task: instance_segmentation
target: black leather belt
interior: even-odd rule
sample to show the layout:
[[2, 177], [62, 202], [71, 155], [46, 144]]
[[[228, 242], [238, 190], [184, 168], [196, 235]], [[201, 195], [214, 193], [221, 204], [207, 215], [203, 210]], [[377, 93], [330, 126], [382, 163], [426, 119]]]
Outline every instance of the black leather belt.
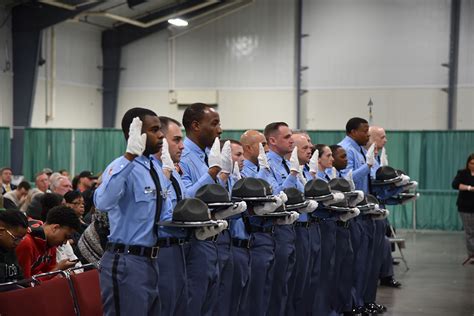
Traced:
[[348, 221], [346, 222], [338, 220], [337, 222], [336, 220], [336, 225], [341, 227], [348, 228], [350, 226], [350, 222]]
[[309, 216], [308, 218], [308, 222], [315, 223], [319, 223], [321, 222], [321, 218], [317, 217], [315, 217]]
[[274, 231], [274, 227], [273, 225], [268, 227], [251, 226], [250, 229], [250, 233], [262, 232], [263, 233], [273, 233]]
[[247, 248], [248, 250], [251, 246], [251, 241], [248, 239], [241, 239], [233, 238], [232, 241], [233, 246], [243, 248]]
[[159, 251], [160, 247], [158, 246], [152, 247], [148, 247], [136, 245], [127, 245], [119, 243], [109, 243], [111, 242], [107, 243], [106, 250], [117, 253], [123, 253], [152, 258], [157, 258]]
[[301, 222], [297, 221], [294, 226], [297, 227], [309, 228], [312, 224], [310, 221], [305, 222]]
[[189, 239], [187, 238], [181, 238], [170, 237], [166, 238], [160, 238], [157, 243], [157, 246], [160, 247], [170, 247], [174, 245], [183, 245], [189, 241]]

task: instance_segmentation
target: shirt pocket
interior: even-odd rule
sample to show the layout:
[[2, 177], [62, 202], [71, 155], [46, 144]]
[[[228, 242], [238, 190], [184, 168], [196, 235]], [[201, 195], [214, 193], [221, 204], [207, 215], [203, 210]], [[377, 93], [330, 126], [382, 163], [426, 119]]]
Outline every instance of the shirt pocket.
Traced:
[[138, 181], [133, 185], [134, 193], [134, 198], [136, 206], [135, 208], [137, 214], [137, 218], [142, 219], [147, 219], [154, 214], [156, 208], [156, 204], [157, 194], [160, 194], [156, 190], [154, 183], [146, 181]]

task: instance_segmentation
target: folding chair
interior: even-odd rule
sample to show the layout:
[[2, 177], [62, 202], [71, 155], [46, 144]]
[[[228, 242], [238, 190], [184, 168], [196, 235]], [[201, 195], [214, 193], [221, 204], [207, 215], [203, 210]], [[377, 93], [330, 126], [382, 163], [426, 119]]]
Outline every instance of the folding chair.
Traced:
[[[70, 269], [69, 272], [71, 283], [72, 294], [77, 305], [76, 305], [81, 316], [99, 316], [103, 315], [101, 295], [99, 279], [99, 274], [96, 266], [92, 264], [88, 264], [81, 267]], [[75, 275], [74, 270], [91, 268], [92, 267], [94, 268]]]
[[390, 243], [395, 245], [395, 248], [399, 250], [400, 256], [393, 256], [393, 259], [401, 259], [404, 263], [406, 270], [404, 271], [408, 271], [409, 269], [408, 265], [403, 253], [402, 249], [406, 248], [405, 242], [405, 238], [398, 238], [396, 235], [394, 230], [392, 226], [390, 224], [390, 228], [392, 236], [392, 237], [389, 238]]
[[[70, 293], [70, 289], [67, 278], [55, 278], [44, 282], [38, 281], [40, 277], [54, 276], [60, 274], [66, 276], [66, 272], [58, 271], [37, 275], [32, 278], [37, 285], [33, 287], [18, 289], [0, 293], [0, 315], [5, 316], [13, 316], [34, 315], [41, 316], [60, 315], [69, 316], [76, 315], [75, 305], [72, 297]], [[14, 282], [9, 283], [13, 284]]]

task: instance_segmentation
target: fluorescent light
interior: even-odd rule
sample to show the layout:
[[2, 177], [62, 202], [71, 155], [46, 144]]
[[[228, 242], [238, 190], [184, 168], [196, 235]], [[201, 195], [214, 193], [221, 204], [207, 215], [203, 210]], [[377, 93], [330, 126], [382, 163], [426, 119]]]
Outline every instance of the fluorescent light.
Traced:
[[188, 23], [187, 21], [180, 18], [175, 18], [173, 19], [169, 19], [168, 22], [170, 24], [175, 25], [173, 26], [183, 27], [188, 25]]

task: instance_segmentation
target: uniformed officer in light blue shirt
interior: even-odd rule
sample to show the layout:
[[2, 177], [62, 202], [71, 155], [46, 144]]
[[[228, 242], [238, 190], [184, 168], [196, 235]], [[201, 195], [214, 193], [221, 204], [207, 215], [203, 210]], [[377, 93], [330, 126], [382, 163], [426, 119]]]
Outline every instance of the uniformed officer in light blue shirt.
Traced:
[[[215, 110], [203, 103], [196, 103], [189, 106], [184, 112], [182, 122], [186, 132], [186, 137], [184, 141], [184, 149], [180, 163], [182, 174], [181, 178], [185, 186], [187, 197], [194, 197], [198, 189], [207, 184], [220, 183], [218, 175], [221, 170], [219, 153], [210, 155], [210, 150], [215, 140], [222, 132], [219, 115]], [[216, 240], [213, 236], [212, 240], [192, 240], [186, 254], [188, 287], [188, 315], [212, 315], [218, 300], [219, 278], [219, 266]]]
[[[299, 162], [296, 160], [296, 166], [291, 166], [284, 157], [291, 154], [294, 148], [294, 142], [291, 137], [292, 133], [287, 124], [283, 122], [275, 122], [267, 125], [264, 130], [264, 134], [269, 146], [270, 151], [267, 153], [268, 161], [273, 175], [267, 180], [272, 186], [274, 195], [286, 188], [294, 187], [303, 192], [304, 188], [303, 184], [298, 180]], [[277, 315], [285, 313], [288, 299], [288, 282], [293, 271], [296, 259], [295, 246], [295, 232], [292, 224], [286, 225], [276, 225], [274, 233], [275, 247], [275, 259], [272, 289], [268, 310], [268, 315]]]
[[110, 224], [110, 233], [108, 237], [108, 244], [101, 260], [100, 279], [104, 311], [104, 315], [157, 315], [161, 313], [161, 302], [159, 288], [159, 271], [157, 259], [159, 255], [157, 221], [162, 220], [171, 210], [171, 199], [164, 193], [166, 181], [161, 171], [151, 163], [150, 156], [161, 149], [163, 136], [158, 116], [151, 110], [140, 108], [134, 108], [127, 111], [122, 120], [122, 127], [127, 143], [126, 153], [109, 164], [103, 173], [102, 182], [94, 194], [94, 201], [97, 209], [108, 213]]
[[[354, 263], [355, 267], [353, 288], [354, 304], [358, 312], [363, 313], [369, 313], [365, 307], [364, 296], [369, 276], [369, 270], [373, 255], [373, 240], [375, 225], [369, 215], [360, 215], [351, 222], [351, 237], [354, 253]], [[370, 194], [370, 171], [374, 161], [367, 161], [366, 155], [367, 151], [364, 147], [369, 140], [369, 136], [368, 132], [369, 128], [368, 122], [362, 118], [355, 117], [348, 120], [346, 127], [346, 136], [338, 145], [342, 146], [346, 151], [348, 163], [346, 168], [342, 172], [343, 177], [351, 170], [356, 190], [361, 190], [366, 194]]]

